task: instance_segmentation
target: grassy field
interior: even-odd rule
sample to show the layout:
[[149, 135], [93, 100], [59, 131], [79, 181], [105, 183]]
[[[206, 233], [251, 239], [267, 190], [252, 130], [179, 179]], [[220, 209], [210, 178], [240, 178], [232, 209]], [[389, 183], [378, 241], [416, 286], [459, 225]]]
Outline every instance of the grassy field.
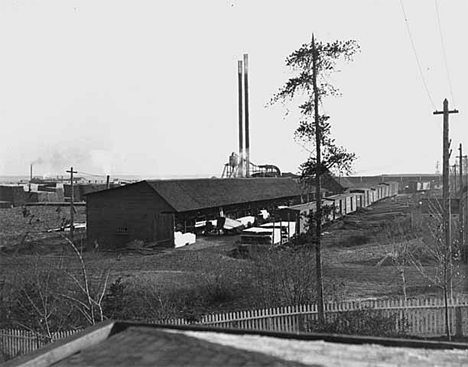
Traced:
[[[47, 230], [57, 228], [65, 221], [70, 219], [70, 211], [68, 207], [36, 206], [30, 206], [28, 207], [19, 207], [8, 209], [0, 209], [0, 248], [7, 252], [12, 249], [18, 249], [18, 252], [27, 255], [40, 253], [41, 254], [49, 254], [57, 251], [57, 245], [63, 244], [63, 240], [59, 234], [55, 233], [48, 233]], [[85, 206], [76, 207], [75, 222], [85, 222]]]
[[[119, 278], [129, 285], [145, 284], [164, 292], [173, 292], [179, 289], [196, 289], [210, 280], [209, 286], [238, 284], [237, 293], [225, 302], [217, 302], [210, 311], [221, 311], [260, 307], [257, 283], [260, 277], [265, 275], [258, 261], [232, 256], [232, 251], [238, 243], [239, 236], [222, 236], [218, 237], [198, 237], [196, 245], [144, 255], [136, 253], [85, 253], [84, 257], [89, 273], [98, 276], [106, 269], [111, 273], [111, 282]], [[393, 248], [386, 233], [386, 225], [390, 222], [411, 220], [405, 201], [386, 200], [375, 204], [371, 210], [363, 210], [335, 223], [325, 231], [323, 242], [323, 255], [326, 295], [329, 300], [341, 300], [375, 298], [397, 298], [402, 296], [402, 285], [398, 270], [387, 261], [377, 266]], [[53, 266], [60, 261], [71, 269], [78, 269], [80, 265], [64, 240], [58, 235], [44, 232], [49, 228], [57, 227], [62, 219], [69, 216], [68, 210], [57, 211], [51, 207], [32, 207], [28, 216], [24, 216], [20, 208], [0, 210], [0, 246], [11, 248], [22, 244], [22, 248], [16, 254], [11, 252], [0, 252], [0, 281], [9, 282], [20, 273], [27, 274], [36, 266]], [[415, 297], [440, 296], [440, 291], [418, 273], [414, 267], [409, 266], [404, 269], [408, 296]], [[467, 281], [463, 280], [467, 270], [466, 264], [460, 268], [462, 282], [455, 287], [457, 293], [468, 294]], [[84, 208], [78, 208], [77, 221], [84, 221]], [[307, 257], [313, 264], [313, 250], [310, 246]], [[271, 255], [256, 253], [257, 258]], [[291, 263], [290, 273], [297, 271]], [[288, 265], [279, 263], [279, 267]]]

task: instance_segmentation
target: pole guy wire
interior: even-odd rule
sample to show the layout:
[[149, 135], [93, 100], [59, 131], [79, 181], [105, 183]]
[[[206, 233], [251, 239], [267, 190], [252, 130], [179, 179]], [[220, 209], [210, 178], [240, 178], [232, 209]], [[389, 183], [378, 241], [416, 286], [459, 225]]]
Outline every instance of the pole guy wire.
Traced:
[[441, 43], [444, 59], [445, 68], [450, 94], [453, 102], [455, 105], [455, 99], [453, 93], [450, 75], [448, 65], [447, 58], [444, 41], [442, 29], [441, 25], [440, 16], [438, 5], [438, 1], [434, 0], [437, 18], [439, 32]]
[[407, 16], [404, 8], [403, 1], [404, 0], [400, 0], [400, 3], [402, 11], [404, 16], [405, 22], [413, 50], [416, 60], [420, 75], [429, 99], [433, 107], [433, 109], [437, 109], [436, 108], [430, 93], [425, 79], [422, 70], [417, 52], [410, 28]]

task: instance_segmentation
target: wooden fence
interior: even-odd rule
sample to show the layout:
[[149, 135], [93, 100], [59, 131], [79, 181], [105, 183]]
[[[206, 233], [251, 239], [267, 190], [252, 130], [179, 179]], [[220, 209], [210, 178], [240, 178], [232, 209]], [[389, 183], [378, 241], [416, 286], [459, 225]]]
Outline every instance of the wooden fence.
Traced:
[[[401, 300], [380, 300], [358, 301], [325, 304], [326, 319], [333, 319], [342, 312], [368, 309], [372, 312], [377, 312], [384, 316], [395, 316], [395, 324], [396, 330], [401, 330], [402, 325], [401, 320], [406, 320], [408, 326], [407, 333], [416, 336], [437, 336], [445, 334], [445, 312], [443, 299], [418, 299], [405, 302]], [[237, 328], [251, 330], [284, 331], [288, 332], [313, 331], [313, 329], [308, 329], [308, 325], [317, 320], [317, 309], [315, 305], [294, 306], [205, 315], [198, 320], [174, 319], [162, 322], [167, 324], [178, 325], [198, 324], [226, 328]], [[2, 353], [7, 356], [12, 357], [24, 354], [39, 348], [50, 342], [69, 336], [77, 332], [76, 330], [56, 333], [51, 340], [28, 331], [18, 330], [0, 330], [0, 362]], [[457, 299], [449, 303], [449, 313], [452, 334], [468, 336], [468, 299]]]
[[[406, 323], [406, 333], [417, 336], [437, 336], [445, 334], [445, 311], [443, 299], [415, 299], [406, 301], [400, 300], [381, 300], [357, 301], [325, 304], [326, 319], [332, 320], [338, 316], [340, 312], [368, 309], [372, 312], [379, 312], [382, 316], [395, 316], [395, 329], [402, 332]], [[167, 322], [174, 325], [200, 324], [226, 328], [237, 328], [253, 330], [283, 331], [288, 332], [314, 331], [307, 326], [317, 320], [317, 305], [302, 305], [294, 306], [206, 315], [195, 321], [183, 319], [175, 319]], [[456, 298], [449, 302], [449, 315], [452, 334], [468, 336], [468, 299]]]
[[27, 330], [7, 329], [0, 329], [0, 363], [4, 359], [8, 359], [31, 352], [44, 346], [49, 343], [73, 335], [80, 330], [73, 330], [54, 333], [51, 339], [36, 333]]

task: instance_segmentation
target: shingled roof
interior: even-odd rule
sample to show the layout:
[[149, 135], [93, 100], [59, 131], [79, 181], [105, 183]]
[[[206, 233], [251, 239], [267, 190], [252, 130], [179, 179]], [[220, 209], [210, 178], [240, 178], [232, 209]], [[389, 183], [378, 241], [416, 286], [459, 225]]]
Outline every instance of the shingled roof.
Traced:
[[302, 194], [303, 190], [300, 184], [289, 178], [253, 178], [251, 179], [197, 179], [175, 180], [150, 180], [144, 181], [148, 184], [172, 206], [176, 211], [181, 212], [217, 207], [250, 202], [270, 200], [298, 196]]
[[385, 367], [390, 366], [413, 367], [458, 366], [466, 365], [468, 361], [467, 350], [468, 346], [463, 343], [439, 342], [330, 334], [304, 333], [290, 333], [269, 331], [216, 328], [198, 325], [174, 325], [136, 324], [125, 322], [106, 321], [67, 338], [57, 341], [26, 355], [7, 362], [5, 366], [11, 367], [28, 366], [60, 366], [64, 367], [81, 366], [173, 366], [216, 367], [221, 366], [234, 367], [277, 366], [289, 367], [310, 366], [366, 366]]

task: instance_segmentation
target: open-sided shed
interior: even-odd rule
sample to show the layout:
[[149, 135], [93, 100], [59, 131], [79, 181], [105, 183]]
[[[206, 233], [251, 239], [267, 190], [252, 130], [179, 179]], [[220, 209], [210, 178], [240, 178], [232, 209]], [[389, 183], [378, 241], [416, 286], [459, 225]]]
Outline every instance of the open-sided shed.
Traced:
[[301, 186], [292, 179], [282, 178], [256, 178], [252, 179], [199, 179], [177, 180], [148, 180], [112, 189], [87, 194], [87, 231], [88, 245], [92, 247], [98, 244], [99, 248], [118, 248], [133, 240], [142, 240], [164, 247], [174, 247], [174, 230], [176, 226], [187, 232], [194, 229], [196, 221], [213, 219], [220, 216], [233, 216], [256, 215], [262, 209], [272, 209], [282, 205], [292, 205], [300, 203], [303, 190]]

